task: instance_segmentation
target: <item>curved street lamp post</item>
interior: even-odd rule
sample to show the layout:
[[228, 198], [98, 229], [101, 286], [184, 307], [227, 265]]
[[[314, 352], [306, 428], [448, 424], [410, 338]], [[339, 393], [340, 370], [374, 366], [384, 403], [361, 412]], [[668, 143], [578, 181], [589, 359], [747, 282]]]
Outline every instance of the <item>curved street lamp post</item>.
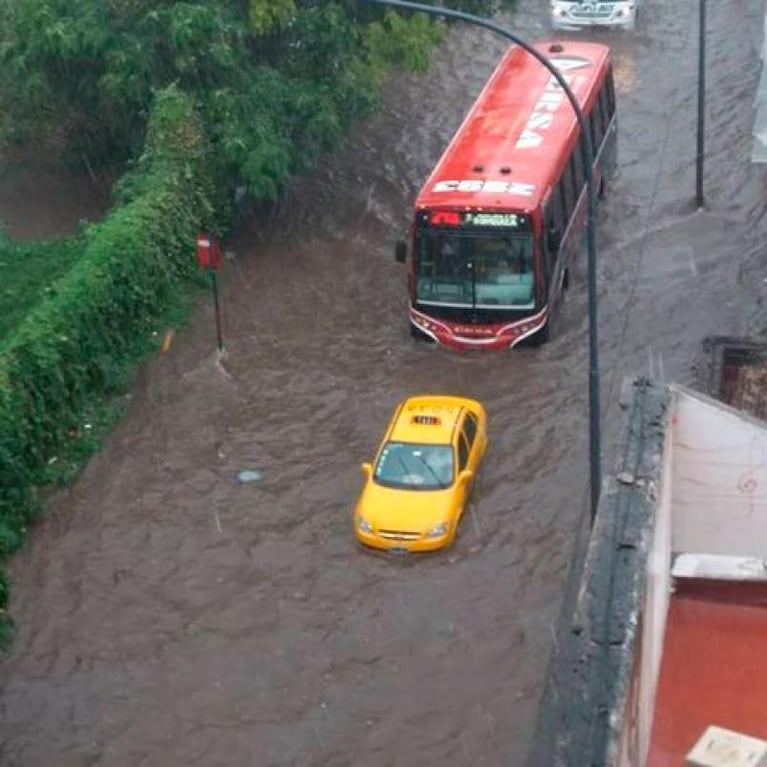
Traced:
[[553, 63], [536, 49], [505, 28], [487, 19], [462, 12], [404, 0], [361, 0], [369, 3], [425, 13], [429, 15], [454, 19], [485, 28], [498, 34], [522, 48], [540, 62], [551, 74], [565, 93], [575, 113], [583, 140], [581, 144], [584, 162], [584, 167], [593, 169], [587, 176], [588, 212], [587, 217], [588, 285], [589, 327], [589, 406], [590, 458], [590, 507], [592, 525], [596, 515], [601, 487], [600, 444], [600, 391], [597, 326], [596, 253], [595, 223], [596, 219], [596, 193], [593, 175], [594, 150], [590, 134], [579, 103], [563, 76]]

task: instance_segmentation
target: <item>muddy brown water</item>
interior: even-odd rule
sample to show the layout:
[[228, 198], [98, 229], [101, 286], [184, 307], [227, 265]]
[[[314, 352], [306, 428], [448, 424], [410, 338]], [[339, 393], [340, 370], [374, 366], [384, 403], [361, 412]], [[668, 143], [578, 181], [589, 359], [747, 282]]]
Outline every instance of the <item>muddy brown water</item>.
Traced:
[[[587, 328], [585, 266], [576, 272], [555, 338], [542, 348], [503, 354], [460, 354], [415, 343], [407, 336], [404, 271], [393, 259], [393, 239], [403, 233], [416, 190], [504, 49], [504, 43], [479, 30], [456, 27], [426, 76], [395, 77], [380, 115], [355, 129], [344, 150], [325, 159], [313, 175], [297, 179], [277, 210], [239, 232], [226, 265], [223, 293], [227, 357], [217, 363], [212, 310], [207, 299], [167, 354], [147, 365], [133, 390], [128, 415], [72, 488], [57, 495], [12, 565], [12, 608], [20, 633], [1, 671], [0, 754], [7, 767], [338, 766], [518, 765], [528, 749], [576, 529], [588, 503]], [[686, 382], [704, 335], [761, 330], [765, 232], [763, 168], [749, 165], [753, 92], [758, 78], [760, 3], [725, 0], [709, 5], [706, 211], [694, 212], [697, 3], [646, 3], [640, 29], [631, 34], [593, 34], [614, 45], [619, 105], [619, 168], [600, 216], [598, 243], [604, 470], [609, 472], [622, 419], [617, 396], [624, 376], [635, 372]], [[489, 410], [491, 442], [475, 502], [451, 551], [435, 555], [392, 559], [363, 552], [353, 542], [349, 516], [361, 484], [358, 462], [370, 459], [396, 401], [421, 391], [458, 392], [481, 399]], [[522, 3], [517, 31], [532, 38], [547, 34], [546, 3]], [[263, 472], [262, 482], [238, 484], [235, 473], [252, 467]]]

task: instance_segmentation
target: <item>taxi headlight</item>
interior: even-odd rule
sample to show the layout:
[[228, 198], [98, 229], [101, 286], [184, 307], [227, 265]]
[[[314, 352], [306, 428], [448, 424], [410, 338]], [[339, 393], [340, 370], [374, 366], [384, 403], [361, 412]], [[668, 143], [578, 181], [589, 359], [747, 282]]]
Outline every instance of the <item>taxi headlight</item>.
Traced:
[[426, 538], [437, 538], [442, 536], [446, 534], [448, 527], [448, 522], [443, 522], [433, 526], [426, 534]]
[[357, 518], [357, 525], [360, 531], [364, 533], [373, 533], [373, 527], [363, 517], [359, 516]]

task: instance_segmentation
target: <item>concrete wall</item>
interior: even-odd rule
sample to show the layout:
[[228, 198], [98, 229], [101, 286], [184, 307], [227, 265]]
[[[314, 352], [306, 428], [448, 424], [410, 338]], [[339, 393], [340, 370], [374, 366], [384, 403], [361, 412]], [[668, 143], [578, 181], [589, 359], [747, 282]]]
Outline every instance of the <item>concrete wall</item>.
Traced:
[[614, 767], [637, 767], [646, 763], [650, 743], [654, 713], [654, 706], [661, 663], [671, 582], [671, 503], [673, 468], [672, 429], [669, 423], [665, 431], [662, 465], [657, 490], [655, 511], [649, 523], [651, 530], [648, 548], [638, 635], [634, 648], [634, 660], [628, 694], [620, 717], [622, 724], [618, 737], [619, 745]]
[[[642, 610], [643, 616], [643, 632], [641, 648], [639, 707], [638, 718], [640, 765], [645, 763], [649, 748], [657, 686], [662, 658], [667, 614], [670, 596], [671, 580], [671, 555], [673, 456], [672, 443], [674, 430], [669, 422], [666, 429], [660, 484], [653, 522], [653, 531], [648, 554], [644, 603]], [[672, 420], [676, 402], [672, 398]]]
[[767, 558], [767, 430], [763, 422], [681, 387], [672, 387], [674, 393], [671, 423], [673, 452], [671, 507], [672, 516], [671, 545], [674, 552], [689, 552]]

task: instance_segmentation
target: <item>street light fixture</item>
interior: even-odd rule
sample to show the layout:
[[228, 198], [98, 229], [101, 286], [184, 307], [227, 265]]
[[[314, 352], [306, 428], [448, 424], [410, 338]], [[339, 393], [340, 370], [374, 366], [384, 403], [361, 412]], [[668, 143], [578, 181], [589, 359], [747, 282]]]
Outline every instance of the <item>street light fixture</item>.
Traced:
[[369, 3], [425, 13], [434, 16], [455, 19], [488, 29], [502, 36], [522, 48], [540, 62], [552, 75], [568, 98], [578, 121], [582, 140], [581, 145], [585, 167], [593, 170], [586, 174], [588, 203], [587, 222], [589, 335], [589, 412], [590, 452], [590, 489], [591, 521], [593, 525], [598, 505], [601, 487], [600, 444], [600, 390], [597, 329], [596, 246], [595, 226], [596, 222], [596, 193], [593, 175], [594, 150], [586, 121], [577, 99], [560, 72], [552, 62], [536, 49], [505, 28], [487, 19], [459, 11], [403, 0], [361, 0]]

